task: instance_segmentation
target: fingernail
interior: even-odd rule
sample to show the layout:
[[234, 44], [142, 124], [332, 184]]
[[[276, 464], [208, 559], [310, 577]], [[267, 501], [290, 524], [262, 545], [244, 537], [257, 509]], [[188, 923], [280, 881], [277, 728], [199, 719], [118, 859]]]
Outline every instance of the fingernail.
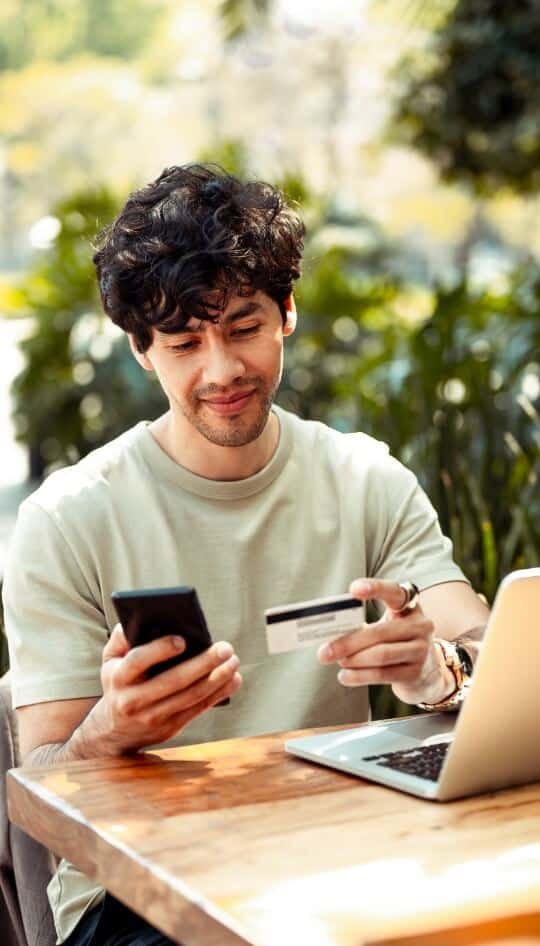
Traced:
[[371, 592], [373, 587], [371, 582], [366, 580], [358, 580], [351, 583], [350, 589], [351, 593], [355, 592], [363, 594]]
[[183, 638], [175, 635], [172, 639], [173, 644], [175, 648], [179, 650], [183, 650], [185, 647], [185, 642]]
[[319, 648], [318, 653], [318, 657], [321, 659], [331, 659], [333, 655], [333, 649], [331, 643], [325, 643]]
[[350, 682], [350, 675], [349, 671], [345, 670], [340, 670], [338, 674], [338, 680], [341, 684], [346, 685]]
[[217, 654], [220, 659], [225, 659], [233, 655], [233, 649], [231, 645], [227, 642], [219, 642], [216, 646], [216, 650]]

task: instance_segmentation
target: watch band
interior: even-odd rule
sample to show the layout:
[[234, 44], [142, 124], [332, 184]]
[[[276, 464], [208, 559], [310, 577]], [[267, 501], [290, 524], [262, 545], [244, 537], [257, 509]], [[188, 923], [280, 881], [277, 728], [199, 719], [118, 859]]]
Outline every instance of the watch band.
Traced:
[[429, 711], [457, 710], [461, 705], [471, 684], [472, 668], [472, 661], [469, 654], [461, 645], [435, 637], [434, 642], [439, 646], [442, 652], [446, 666], [450, 669], [455, 681], [455, 689], [446, 697], [437, 703], [422, 703], [416, 704], [422, 709]]
[[456, 650], [461, 662], [464, 673], [469, 677], [472, 677], [474, 667], [472, 658], [466, 648], [460, 643], [456, 641], [455, 644]]

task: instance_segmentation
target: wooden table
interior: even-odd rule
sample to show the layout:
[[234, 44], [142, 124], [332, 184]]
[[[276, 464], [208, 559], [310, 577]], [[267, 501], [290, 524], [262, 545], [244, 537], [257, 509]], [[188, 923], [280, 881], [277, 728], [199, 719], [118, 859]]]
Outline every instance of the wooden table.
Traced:
[[175, 940], [189, 946], [352, 946], [403, 938], [402, 943], [458, 944], [488, 941], [528, 933], [530, 942], [540, 943], [540, 784], [442, 805], [417, 799], [287, 755], [282, 743], [291, 733], [150, 752], [132, 759], [98, 760], [13, 771], [7, 776], [10, 820], [61, 856], [67, 858]]

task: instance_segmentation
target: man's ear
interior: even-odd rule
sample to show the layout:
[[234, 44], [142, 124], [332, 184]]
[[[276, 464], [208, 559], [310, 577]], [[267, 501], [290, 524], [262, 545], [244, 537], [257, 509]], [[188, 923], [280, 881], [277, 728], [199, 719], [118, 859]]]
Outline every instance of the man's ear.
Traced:
[[129, 344], [133, 355], [142, 368], [147, 371], [153, 371], [153, 365], [150, 359], [146, 353], [139, 350], [135, 338], [132, 334], [128, 333]]
[[293, 294], [291, 294], [288, 298], [284, 300], [284, 306], [286, 310], [286, 320], [283, 329], [283, 336], [289, 336], [294, 332], [297, 322], [297, 313], [296, 306]]

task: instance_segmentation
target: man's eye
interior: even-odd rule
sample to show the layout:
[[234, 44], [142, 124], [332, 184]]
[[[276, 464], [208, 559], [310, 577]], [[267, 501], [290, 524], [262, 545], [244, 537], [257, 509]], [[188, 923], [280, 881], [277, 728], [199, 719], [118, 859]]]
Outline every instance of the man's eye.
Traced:
[[197, 342], [195, 341], [191, 341], [183, 343], [173, 346], [171, 350], [174, 352], [179, 352], [191, 350], [192, 348], [196, 346]]
[[231, 334], [241, 336], [251, 334], [258, 330], [261, 326], [258, 324], [241, 329], [236, 330]]

